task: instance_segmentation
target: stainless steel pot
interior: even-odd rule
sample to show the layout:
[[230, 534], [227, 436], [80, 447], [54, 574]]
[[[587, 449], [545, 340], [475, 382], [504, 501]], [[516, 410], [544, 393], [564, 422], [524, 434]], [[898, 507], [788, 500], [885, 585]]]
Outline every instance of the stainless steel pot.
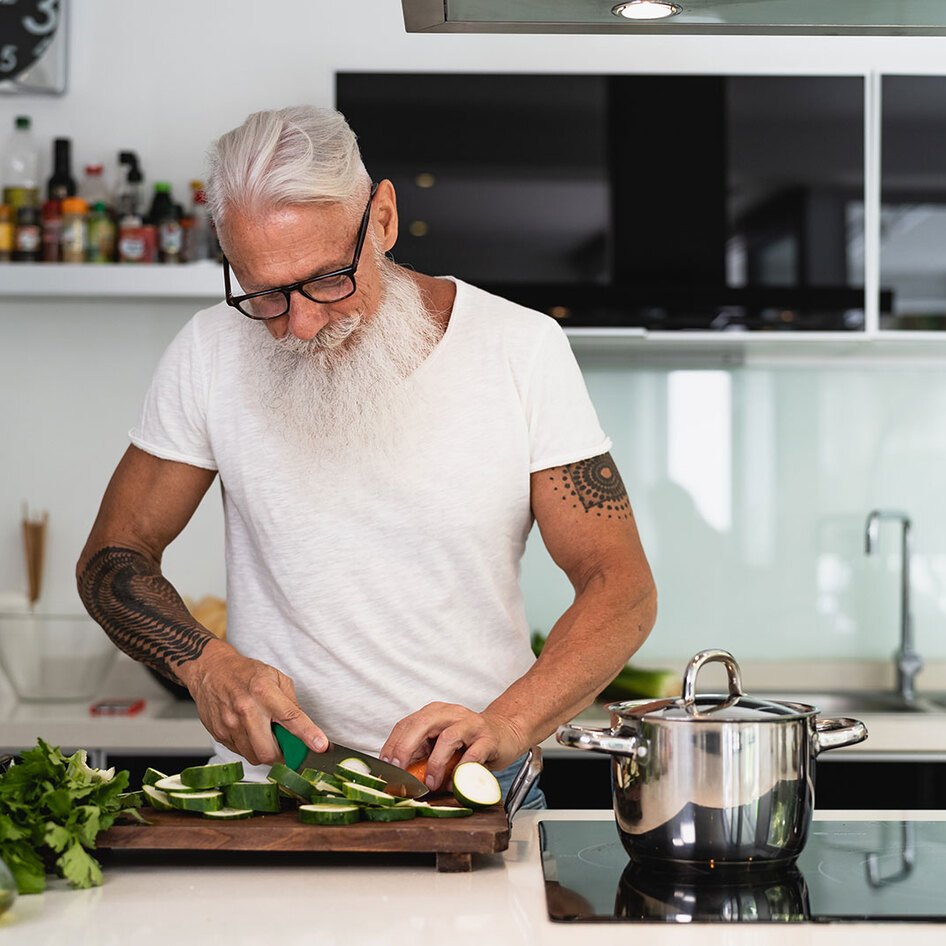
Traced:
[[[799, 856], [806, 840], [814, 803], [814, 759], [823, 751], [859, 743], [868, 737], [863, 722], [846, 718], [818, 718], [818, 708], [806, 704], [754, 699], [743, 693], [739, 668], [732, 654], [721, 650], [706, 650], [694, 656], [686, 668], [681, 699], [624, 701], [610, 705], [611, 729], [599, 730], [567, 725], [558, 728], [557, 740], [564, 745], [610, 754], [614, 808], [620, 838], [631, 858], [654, 868], [708, 870], [787, 866]], [[728, 674], [728, 694], [695, 694], [698, 670], [710, 662], [723, 662]]]

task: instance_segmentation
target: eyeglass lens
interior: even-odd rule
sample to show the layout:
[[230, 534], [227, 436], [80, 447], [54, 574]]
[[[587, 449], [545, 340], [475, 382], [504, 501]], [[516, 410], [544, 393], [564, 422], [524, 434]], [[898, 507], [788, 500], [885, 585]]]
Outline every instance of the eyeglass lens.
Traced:
[[[314, 301], [322, 303], [332, 303], [348, 297], [354, 292], [354, 283], [349, 275], [339, 275], [326, 278], [318, 278], [308, 281], [299, 287], [302, 294]], [[289, 311], [290, 297], [285, 290], [276, 290], [239, 301], [237, 307], [243, 313], [257, 319], [266, 319], [278, 317]]]

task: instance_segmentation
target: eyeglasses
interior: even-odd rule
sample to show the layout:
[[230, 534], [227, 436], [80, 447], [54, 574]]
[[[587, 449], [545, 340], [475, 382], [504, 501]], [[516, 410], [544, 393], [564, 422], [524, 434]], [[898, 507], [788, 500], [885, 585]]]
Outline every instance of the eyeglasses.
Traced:
[[355, 277], [367, 232], [371, 206], [378, 185], [373, 183], [365, 210], [362, 218], [352, 261], [347, 267], [320, 275], [311, 277], [288, 285], [237, 296], [231, 295], [230, 270], [228, 259], [223, 258], [226, 303], [250, 318], [260, 320], [279, 318], [289, 312], [291, 303], [291, 294], [297, 291], [310, 300], [320, 303], [336, 303], [349, 297], [356, 292]]

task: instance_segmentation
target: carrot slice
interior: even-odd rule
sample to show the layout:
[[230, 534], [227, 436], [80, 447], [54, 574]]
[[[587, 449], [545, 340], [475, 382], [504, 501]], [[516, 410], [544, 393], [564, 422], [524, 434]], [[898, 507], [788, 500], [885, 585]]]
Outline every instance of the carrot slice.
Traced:
[[[406, 770], [420, 780], [426, 784], [428, 757], [410, 764]], [[442, 784], [448, 785], [452, 777], [453, 773], [463, 754], [463, 750], [457, 750], [448, 762], [446, 768]]]

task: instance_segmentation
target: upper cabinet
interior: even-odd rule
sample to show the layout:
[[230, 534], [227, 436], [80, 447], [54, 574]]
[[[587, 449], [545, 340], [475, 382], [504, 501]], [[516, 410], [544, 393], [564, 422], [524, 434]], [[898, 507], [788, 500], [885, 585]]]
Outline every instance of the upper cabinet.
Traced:
[[359, 136], [370, 174], [392, 179], [398, 194], [401, 234], [394, 254], [399, 261], [426, 272], [451, 273], [553, 314], [568, 327], [637, 327], [652, 332], [790, 331], [859, 332], [865, 329], [864, 184], [865, 77], [861, 76], [538, 75], [341, 73], [337, 78], [337, 102]]
[[880, 257], [880, 284], [891, 301], [889, 306], [881, 309], [880, 328], [905, 331], [942, 330], [946, 327], [946, 76], [884, 76], [881, 87], [881, 171], [879, 235]]

